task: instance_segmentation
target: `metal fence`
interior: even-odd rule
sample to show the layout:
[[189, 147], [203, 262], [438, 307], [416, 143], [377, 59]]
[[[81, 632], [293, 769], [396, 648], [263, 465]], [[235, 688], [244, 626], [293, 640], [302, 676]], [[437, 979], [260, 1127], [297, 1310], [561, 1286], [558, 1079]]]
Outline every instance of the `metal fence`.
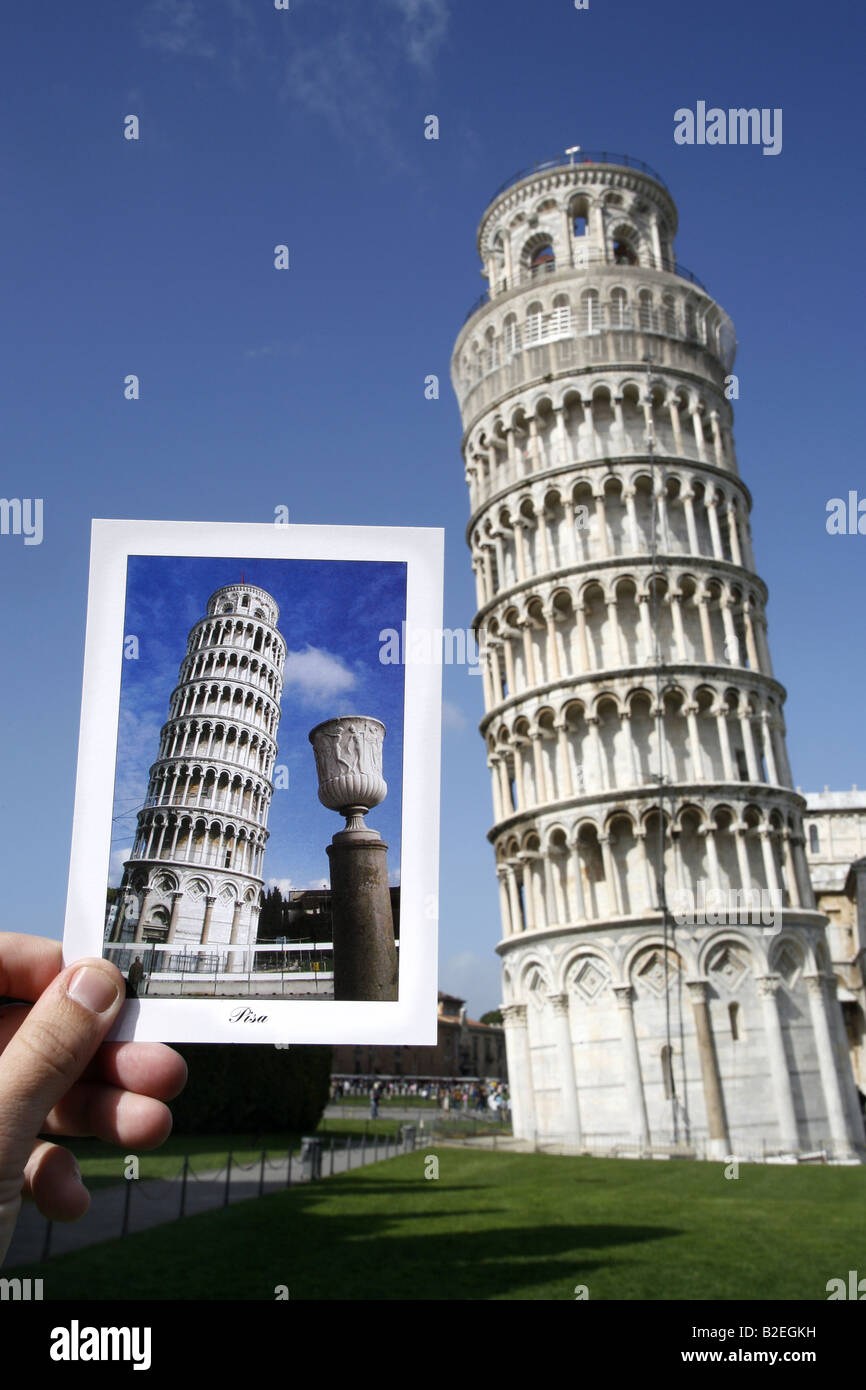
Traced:
[[[190, 1155], [184, 1155], [179, 1173], [169, 1178], [139, 1179], [127, 1178], [116, 1234], [121, 1238], [129, 1234], [135, 1209], [142, 1203], [162, 1205], [163, 1219], [144, 1221], [142, 1229], [179, 1220], [192, 1213], [188, 1209], [192, 1194], [196, 1193], [196, 1212], [227, 1207], [232, 1200], [243, 1200], [354, 1170], [367, 1164], [413, 1152], [416, 1147], [416, 1127], [408, 1124], [402, 1126], [399, 1135], [365, 1132], [357, 1136], [320, 1134], [302, 1139], [299, 1150], [291, 1148], [277, 1156], [263, 1149], [255, 1160], [243, 1164], [231, 1151], [220, 1169], [196, 1170]], [[54, 1223], [46, 1218], [41, 1257], [42, 1263], [50, 1257]], [[111, 1189], [100, 1189], [94, 1196], [98, 1201], [100, 1193]]]
[[296, 992], [300, 986], [308, 986], [308, 993], [333, 993], [333, 944], [309, 941], [280, 944], [271, 943], [231, 946], [124, 941], [104, 943], [103, 952], [120, 969], [138, 996], [173, 993], [217, 993], [247, 984], [247, 992], [268, 996]]

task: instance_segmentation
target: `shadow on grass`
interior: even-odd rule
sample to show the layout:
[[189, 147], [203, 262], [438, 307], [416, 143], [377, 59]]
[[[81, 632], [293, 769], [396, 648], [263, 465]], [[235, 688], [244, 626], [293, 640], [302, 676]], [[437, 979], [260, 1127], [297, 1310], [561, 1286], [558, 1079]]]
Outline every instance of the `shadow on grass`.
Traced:
[[[500, 1183], [436, 1183], [378, 1180], [372, 1174], [367, 1178], [346, 1176], [314, 1187], [298, 1188], [59, 1257], [40, 1267], [20, 1267], [15, 1273], [43, 1276], [45, 1300], [153, 1299], [272, 1300], [278, 1287], [287, 1286], [291, 1300], [433, 1300], [510, 1298], [573, 1298], [573, 1287], [607, 1264], [604, 1254], [681, 1235], [683, 1231], [663, 1225], [526, 1221], [518, 1203], [509, 1206]], [[485, 1205], [495, 1193], [496, 1206]]]

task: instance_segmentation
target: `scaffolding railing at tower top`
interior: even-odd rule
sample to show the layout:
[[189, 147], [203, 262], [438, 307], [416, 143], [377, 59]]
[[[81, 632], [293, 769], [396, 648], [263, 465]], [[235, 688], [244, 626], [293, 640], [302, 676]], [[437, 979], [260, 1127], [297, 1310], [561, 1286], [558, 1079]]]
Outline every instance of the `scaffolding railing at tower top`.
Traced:
[[555, 168], [581, 164], [595, 164], [600, 163], [620, 166], [635, 170], [652, 178], [669, 192], [666, 183], [659, 173], [644, 162], [623, 154], [578, 150], [570, 154], [563, 153], [554, 158], [538, 162], [516, 173], [506, 180], [496, 191], [490, 200], [491, 204], [507, 189], [516, 183], [539, 172]]

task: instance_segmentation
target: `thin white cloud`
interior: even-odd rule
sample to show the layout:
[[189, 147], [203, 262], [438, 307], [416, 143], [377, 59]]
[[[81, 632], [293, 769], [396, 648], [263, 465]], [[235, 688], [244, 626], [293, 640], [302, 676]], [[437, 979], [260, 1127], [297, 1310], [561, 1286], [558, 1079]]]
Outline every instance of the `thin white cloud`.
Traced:
[[339, 656], [308, 645], [304, 651], [291, 651], [287, 653], [284, 675], [284, 687], [297, 695], [306, 703], [317, 703], [326, 698], [331, 698], [351, 689], [357, 684], [356, 677]]
[[468, 721], [462, 710], [450, 700], [444, 699], [442, 706], [442, 715], [443, 727], [447, 730], [457, 731], [467, 728]]
[[293, 882], [290, 878], [285, 877], [283, 878], [270, 878], [266, 880], [266, 888], [269, 889], [277, 888], [284, 898], [287, 897], [290, 891], [294, 890], [295, 886]]
[[124, 847], [114, 849], [110, 857], [109, 880], [111, 884], [118, 885], [122, 877], [124, 863], [129, 859], [132, 849], [132, 843]]
[[158, 49], [174, 56], [198, 58], [210, 60], [217, 56], [217, 48], [213, 40], [206, 36], [203, 13], [204, 7], [195, 0], [151, 0], [141, 11], [138, 26], [139, 39], [144, 46]]
[[378, 0], [378, 4], [359, 7], [342, 1], [331, 5], [332, 22], [324, 39], [309, 42], [298, 48], [287, 64], [281, 95], [327, 123], [341, 140], [367, 146], [374, 145], [390, 160], [393, 169], [403, 168], [407, 161], [395, 135], [395, 88], [407, 63], [419, 73], [428, 75], [447, 31], [450, 0]]
[[429, 68], [443, 42], [449, 21], [449, 0], [384, 0], [387, 6], [398, 11], [403, 20], [403, 42], [410, 61], [422, 68]]

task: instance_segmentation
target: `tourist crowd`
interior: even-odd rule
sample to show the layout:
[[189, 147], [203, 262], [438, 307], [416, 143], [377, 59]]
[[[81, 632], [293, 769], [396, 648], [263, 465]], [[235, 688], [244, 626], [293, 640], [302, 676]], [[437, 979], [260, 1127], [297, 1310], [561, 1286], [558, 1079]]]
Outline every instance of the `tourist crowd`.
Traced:
[[434, 1101], [443, 1112], [507, 1112], [509, 1104], [508, 1093], [505, 1083], [474, 1080], [386, 1078], [366, 1077], [336, 1077], [332, 1079], [332, 1099], [337, 1102], [349, 1097], [366, 1097], [376, 1109], [381, 1101], [400, 1099]]

